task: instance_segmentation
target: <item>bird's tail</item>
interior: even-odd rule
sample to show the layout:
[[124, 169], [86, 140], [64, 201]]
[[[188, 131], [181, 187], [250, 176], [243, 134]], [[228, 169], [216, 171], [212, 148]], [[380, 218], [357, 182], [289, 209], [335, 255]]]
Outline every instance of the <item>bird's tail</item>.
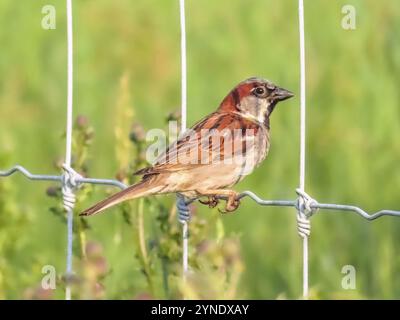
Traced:
[[120, 203], [124, 201], [133, 199], [153, 194], [159, 192], [162, 188], [162, 183], [154, 183], [153, 178], [148, 180], [144, 180], [121, 191], [101, 201], [89, 208], [80, 213], [80, 216], [88, 216], [96, 214], [110, 207]]

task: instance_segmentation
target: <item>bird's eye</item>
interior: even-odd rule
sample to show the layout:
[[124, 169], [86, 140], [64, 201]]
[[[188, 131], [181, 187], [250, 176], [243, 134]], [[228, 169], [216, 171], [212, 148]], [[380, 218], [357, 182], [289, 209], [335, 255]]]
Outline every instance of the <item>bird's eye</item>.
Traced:
[[263, 87], [259, 87], [255, 88], [253, 92], [255, 93], [255, 95], [260, 97], [265, 95], [266, 91], [267, 90]]

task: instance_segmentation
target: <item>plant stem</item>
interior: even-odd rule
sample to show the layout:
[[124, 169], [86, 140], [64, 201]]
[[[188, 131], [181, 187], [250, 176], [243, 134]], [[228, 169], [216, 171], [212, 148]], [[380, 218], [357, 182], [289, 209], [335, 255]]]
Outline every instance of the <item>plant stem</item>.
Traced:
[[146, 247], [145, 238], [144, 221], [143, 216], [144, 200], [139, 198], [138, 213], [137, 225], [138, 229], [138, 236], [139, 244], [140, 258], [144, 272], [145, 273], [149, 288], [152, 294], [154, 294], [154, 290], [153, 281], [151, 275], [151, 271], [149, 261], [149, 259]]
[[86, 245], [87, 241], [85, 229], [82, 221], [79, 221], [79, 235], [80, 243], [81, 255], [83, 259], [85, 259], [87, 258], [86, 253]]

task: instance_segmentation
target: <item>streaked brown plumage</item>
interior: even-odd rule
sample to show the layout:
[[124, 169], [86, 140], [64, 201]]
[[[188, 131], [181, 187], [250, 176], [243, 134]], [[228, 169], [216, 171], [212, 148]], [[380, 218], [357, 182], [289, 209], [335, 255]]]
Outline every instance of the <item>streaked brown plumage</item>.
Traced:
[[241, 180], [263, 161], [269, 150], [270, 115], [278, 102], [293, 97], [292, 93], [276, 86], [269, 81], [259, 78], [250, 78], [237, 85], [224, 99], [217, 110], [193, 126], [191, 130], [169, 146], [165, 152], [159, 157], [153, 166], [140, 170], [134, 174], [143, 176], [141, 181], [85, 210], [80, 214], [86, 216], [96, 214], [112, 206], [124, 201], [154, 194], [180, 193], [190, 198], [208, 197], [209, 201], [203, 202], [212, 207], [218, 203], [218, 197], [226, 198], [226, 211], [234, 211], [238, 206], [237, 193], [230, 188]]

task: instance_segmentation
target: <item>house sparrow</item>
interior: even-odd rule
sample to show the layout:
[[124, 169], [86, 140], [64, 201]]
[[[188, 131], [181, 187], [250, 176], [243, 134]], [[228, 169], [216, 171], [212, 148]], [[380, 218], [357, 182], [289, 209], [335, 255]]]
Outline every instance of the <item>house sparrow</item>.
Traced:
[[221, 198], [226, 200], [226, 212], [234, 211], [239, 206], [238, 193], [230, 189], [234, 185], [240, 181], [264, 160], [268, 152], [270, 143], [269, 135], [270, 127], [270, 117], [277, 103], [293, 96], [291, 92], [275, 85], [269, 81], [253, 77], [238, 84], [223, 100], [218, 109], [193, 126], [174, 143], [169, 146], [164, 153], [160, 155], [153, 166], [140, 170], [134, 174], [143, 176], [141, 181], [83, 211], [80, 215], [87, 216], [99, 213], [105, 209], [124, 201], [150, 195], [172, 193], [179, 193], [191, 199], [207, 197], [209, 201], [200, 201], [212, 207], [216, 206]]

